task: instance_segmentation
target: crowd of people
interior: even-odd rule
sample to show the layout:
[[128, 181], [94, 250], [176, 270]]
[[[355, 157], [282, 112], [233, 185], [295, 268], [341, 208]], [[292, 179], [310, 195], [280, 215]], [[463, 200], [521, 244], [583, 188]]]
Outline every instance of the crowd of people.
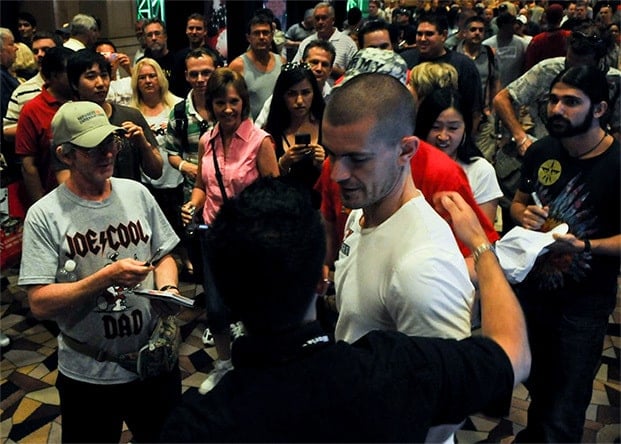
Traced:
[[[620, 5], [601, 1], [458, 1], [410, 2], [370, 0], [366, 11], [351, 7], [341, 27], [331, 2], [319, 2], [284, 30], [270, 9], [257, 9], [243, 30], [249, 45], [242, 55], [227, 54], [208, 33], [209, 26], [223, 28], [221, 9], [210, 18], [195, 12], [186, 18], [187, 48], [170, 50], [166, 22], [154, 17], [135, 22], [140, 49], [132, 56], [118, 52], [114, 42], [100, 35], [101, 23], [91, 15], [79, 14], [57, 32], [39, 31], [33, 15], [21, 12], [14, 29], [0, 27], [3, 175], [21, 184], [26, 209], [19, 284], [26, 288], [32, 314], [58, 325], [60, 398], [63, 442], [118, 441], [125, 420], [136, 442], [273, 441], [375, 441], [448, 442], [469, 414], [482, 411], [497, 416], [507, 415], [513, 387], [523, 381], [531, 398], [526, 428], [516, 435], [516, 442], [580, 442], [609, 315], [615, 307], [621, 254]], [[199, 390], [181, 395], [174, 316], [179, 306], [145, 297], [144, 289], [178, 296], [180, 280], [196, 283], [195, 303], [206, 311], [205, 347], [215, 346], [217, 359]], [[494, 247], [513, 226], [546, 233], [565, 222], [570, 228], [542, 251], [521, 283], [508, 284], [509, 268]]]

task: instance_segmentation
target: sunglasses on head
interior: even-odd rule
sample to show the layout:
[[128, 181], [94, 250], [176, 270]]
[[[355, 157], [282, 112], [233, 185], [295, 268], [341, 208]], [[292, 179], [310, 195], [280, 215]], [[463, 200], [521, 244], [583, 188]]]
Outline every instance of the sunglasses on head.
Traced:
[[301, 70], [311, 70], [311, 68], [309, 64], [305, 62], [291, 62], [284, 64], [281, 68], [281, 72], [286, 72], [300, 69]]

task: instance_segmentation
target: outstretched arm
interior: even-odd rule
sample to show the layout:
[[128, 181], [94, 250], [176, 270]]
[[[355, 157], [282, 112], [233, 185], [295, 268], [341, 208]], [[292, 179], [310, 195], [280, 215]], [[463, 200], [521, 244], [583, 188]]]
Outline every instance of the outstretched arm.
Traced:
[[521, 308], [512, 289], [507, 281], [496, 257], [491, 249], [486, 249], [489, 244], [487, 237], [475, 214], [458, 193], [454, 192], [441, 192], [437, 199], [436, 203], [449, 213], [451, 224], [457, 237], [468, 246], [475, 254], [475, 267], [478, 277], [482, 311], [482, 334], [496, 341], [506, 353], [511, 361], [515, 377], [514, 381], [516, 385], [527, 377], [530, 371], [531, 358], [525, 321]]
[[523, 155], [532, 143], [532, 142], [522, 127], [514, 110], [511, 96], [508, 90], [504, 88], [493, 98], [493, 105], [498, 117], [499, 117], [511, 133], [517, 144], [519, 152]]

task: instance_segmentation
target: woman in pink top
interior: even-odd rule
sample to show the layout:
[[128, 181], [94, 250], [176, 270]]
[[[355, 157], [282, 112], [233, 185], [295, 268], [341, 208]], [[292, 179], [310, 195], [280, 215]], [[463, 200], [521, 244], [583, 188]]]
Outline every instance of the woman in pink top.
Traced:
[[[202, 208], [203, 221], [208, 225], [212, 222], [224, 201], [235, 196], [256, 179], [267, 175], [279, 176], [279, 169], [276, 159], [274, 141], [268, 133], [255, 127], [249, 118], [250, 106], [246, 83], [241, 75], [227, 68], [219, 68], [214, 71], [207, 84], [207, 105], [210, 112], [218, 122], [211, 131], [203, 135], [199, 142], [198, 153], [199, 163], [197, 176], [190, 200], [182, 208], [182, 217], [185, 224], [191, 221], [195, 209]], [[214, 363], [214, 369], [202, 384], [199, 391], [204, 394], [212, 389], [232, 366], [230, 359], [230, 336], [227, 310], [214, 285], [204, 244], [202, 248], [204, 263], [204, 280], [203, 285], [206, 294], [208, 326], [212, 333], [218, 358]]]

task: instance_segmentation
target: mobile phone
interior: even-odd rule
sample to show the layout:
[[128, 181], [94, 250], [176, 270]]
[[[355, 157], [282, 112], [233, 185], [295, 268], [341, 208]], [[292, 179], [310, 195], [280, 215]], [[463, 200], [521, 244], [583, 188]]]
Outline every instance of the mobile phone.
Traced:
[[309, 145], [311, 142], [311, 138], [310, 134], [306, 133], [295, 134], [295, 144], [298, 145]]

